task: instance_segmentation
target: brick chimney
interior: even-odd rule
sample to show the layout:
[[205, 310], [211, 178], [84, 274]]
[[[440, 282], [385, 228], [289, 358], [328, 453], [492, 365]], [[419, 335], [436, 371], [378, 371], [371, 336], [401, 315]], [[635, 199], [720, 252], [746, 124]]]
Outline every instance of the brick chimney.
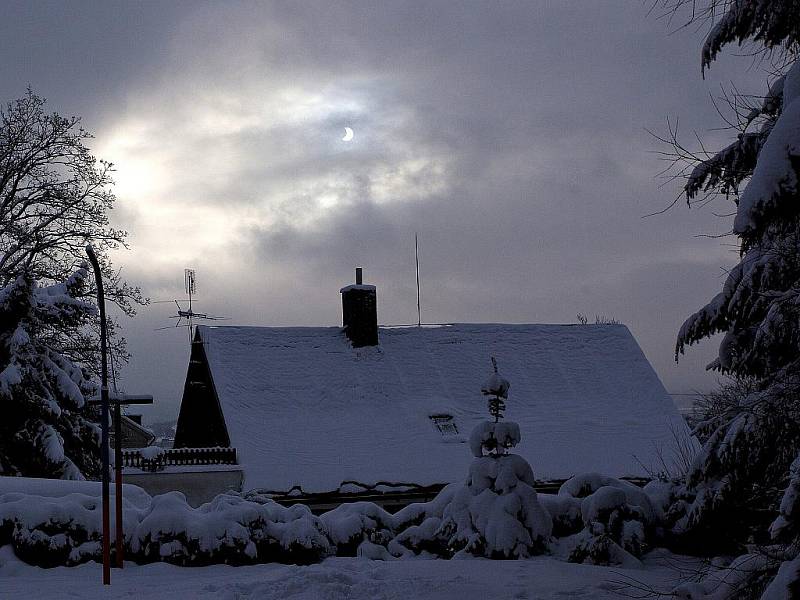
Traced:
[[362, 281], [362, 267], [357, 267], [356, 272], [356, 280], [355, 284], [343, 287], [340, 291], [342, 295], [343, 325], [346, 334], [354, 347], [378, 345], [377, 305], [375, 285], [364, 285]]

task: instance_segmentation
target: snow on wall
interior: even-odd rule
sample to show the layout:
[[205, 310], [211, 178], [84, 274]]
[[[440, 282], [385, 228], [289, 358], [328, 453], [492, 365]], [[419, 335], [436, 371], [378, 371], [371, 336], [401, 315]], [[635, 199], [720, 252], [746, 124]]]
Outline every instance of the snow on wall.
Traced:
[[[102, 484], [97, 481], [80, 481], [37, 478], [0, 476], [0, 497], [9, 494], [21, 494], [51, 498], [60, 498], [75, 494], [97, 497], [101, 496]], [[150, 504], [151, 498], [141, 487], [129, 484], [123, 484], [123, 496], [125, 500], [138, 508], [145, 508]], [[115, 490], [114, 482], [110, 483], [110, 493], [113, 497]]]
[[434, 328], [380, 328], [380, 346], [353, 349], [339, 328], [199, 327], [230, 436], [245, 471], [244, 489], [264, 488], [283, 492], [298, 484], [306, 492], [335, 491], [346, 479], [371, 484], [382, 481], [428, 484], [461, 481], [469, 467], [470, 449], [439, 431], [429, 416], [452, 413], [461, 441], [486, 414], [486, 400], [479, 391], [491, 367], [490, 356], [495, 356], [504, 375], [512, 381], [506, 417], [519, 423], [525, 434], [516, 451], [531, 463], [537, 478], [565, 478], [579, 472], [597, 471], [616, 476], [645, 475], [642, 465], [656, 465], [659, 447], [669, 454], [675, 429], [680, 436], [689, 436], [686, 425], [628, 329], [622, 325], [492, 325], [461, 324]]

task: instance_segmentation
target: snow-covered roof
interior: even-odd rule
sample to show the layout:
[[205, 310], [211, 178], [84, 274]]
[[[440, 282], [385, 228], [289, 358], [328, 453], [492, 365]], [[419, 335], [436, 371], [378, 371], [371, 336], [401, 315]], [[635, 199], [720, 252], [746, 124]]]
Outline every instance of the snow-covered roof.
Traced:
[[[491, 372], [490, 356], [496, 357], [500, 373], [511, 382], [505, 417], [521, 424], [522, 442], [514, 449], [531, 463], [537, 478], [563, 478], [579, 472], [598, 471], [614, 476], [645, 475], [643, 466], [657, 465], [659, 450], [669, 455], [675, 433], [688, 437], [688, 428], [628, 329], [622, 325], [534, 325], [460, 324], [437, 327], [380, 328], [380, 346], [353, 349], [340, 328], [198, 327], [229, 434], [245, 472], [244, 489], [288, 490], [298, 484], [306, 492], [331, 491], [349, 479], [369, 485], [381, 481], [423, 484], [454, 482], [465, 477], [472, 456], [467, 443], [472, 426], [488, 417], [481, 385]], [[431, 416], [452, 415], [458, 434], [448, 425], [440, 431]]]

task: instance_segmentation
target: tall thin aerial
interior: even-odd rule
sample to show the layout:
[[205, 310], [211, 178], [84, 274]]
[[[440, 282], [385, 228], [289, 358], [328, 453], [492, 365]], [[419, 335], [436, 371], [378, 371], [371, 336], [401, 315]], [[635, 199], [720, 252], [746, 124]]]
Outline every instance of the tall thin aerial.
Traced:
[[189, 311], [190, 313], [192, 309], [192, 295], [196, 292], [195, 270], [186, 268], [184, 271], [185, 277], [185, 291], [188, 295]]
[[[193, 296], [196, 292], [196, 277], [194, 269], [184, 269], [184, 275], [185, 293], [187, 294], [188, 302], [188, 310], [184, 310], [177, 299], [165, 301], [156, 301], [152, 303], [169, 302], [174, 302], [177, 307], [177, 313], [171, 317], [177, 319], [174, 327], [179, 327], [185, 318], [190, 344], [192, 341], [192, 332], [193, 320], [197, 319], [208, 320], [224, 320], [229, 317], [214, 316], [203, 313], [194, 312], [192, 308]], [[163, 327], [156, 330], [168, 329], [171, 327]]]
[[416, 276], [417, 300], [418, 323], [418, 327], [421, 327], [421, 314], [420, 291], [420, 273], [419, 264], [418, 241], [418, 235], [415, 231], [415, 254]]

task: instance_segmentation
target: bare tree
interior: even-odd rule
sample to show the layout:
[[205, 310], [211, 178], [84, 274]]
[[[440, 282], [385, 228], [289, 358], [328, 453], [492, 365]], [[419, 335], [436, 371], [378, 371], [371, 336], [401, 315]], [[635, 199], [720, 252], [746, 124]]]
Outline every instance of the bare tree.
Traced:
[[[21, 275], [47, 283], [63, 281], [83, 262], [85, 245], [91, 242], [100, 257], [106, 283], [106, 296], [120, 308], [123, 314], [133, 316], [137, 304], [145, 303], [139, 288], [128, 285], [111, 265], [107, 252], [124, 245], [127, 232], [111, 227], [108, 214], [116, 200], [111, 190], [113, 165], [94, 157], [84, 143], [93, 136], [83, 128], [79, 117], [65, 117], [45, 111], [45, 100], [29, 89], [25, 96], [0, 108], [0, 287], [7, 285]], [[97, 333], [86, 329], [66, 331], [54, 327], [49, 333], [55, 346], [72, 358], [90, 367], [97, 363]], [[114, 356], [117, 361], [127, 359], [123, 337], [115, 335]], [[94, 288], [88, 287], [83, 294], [94, 295]], [[116, 323], [111, 323], [112, 330], [117, 331]]]

